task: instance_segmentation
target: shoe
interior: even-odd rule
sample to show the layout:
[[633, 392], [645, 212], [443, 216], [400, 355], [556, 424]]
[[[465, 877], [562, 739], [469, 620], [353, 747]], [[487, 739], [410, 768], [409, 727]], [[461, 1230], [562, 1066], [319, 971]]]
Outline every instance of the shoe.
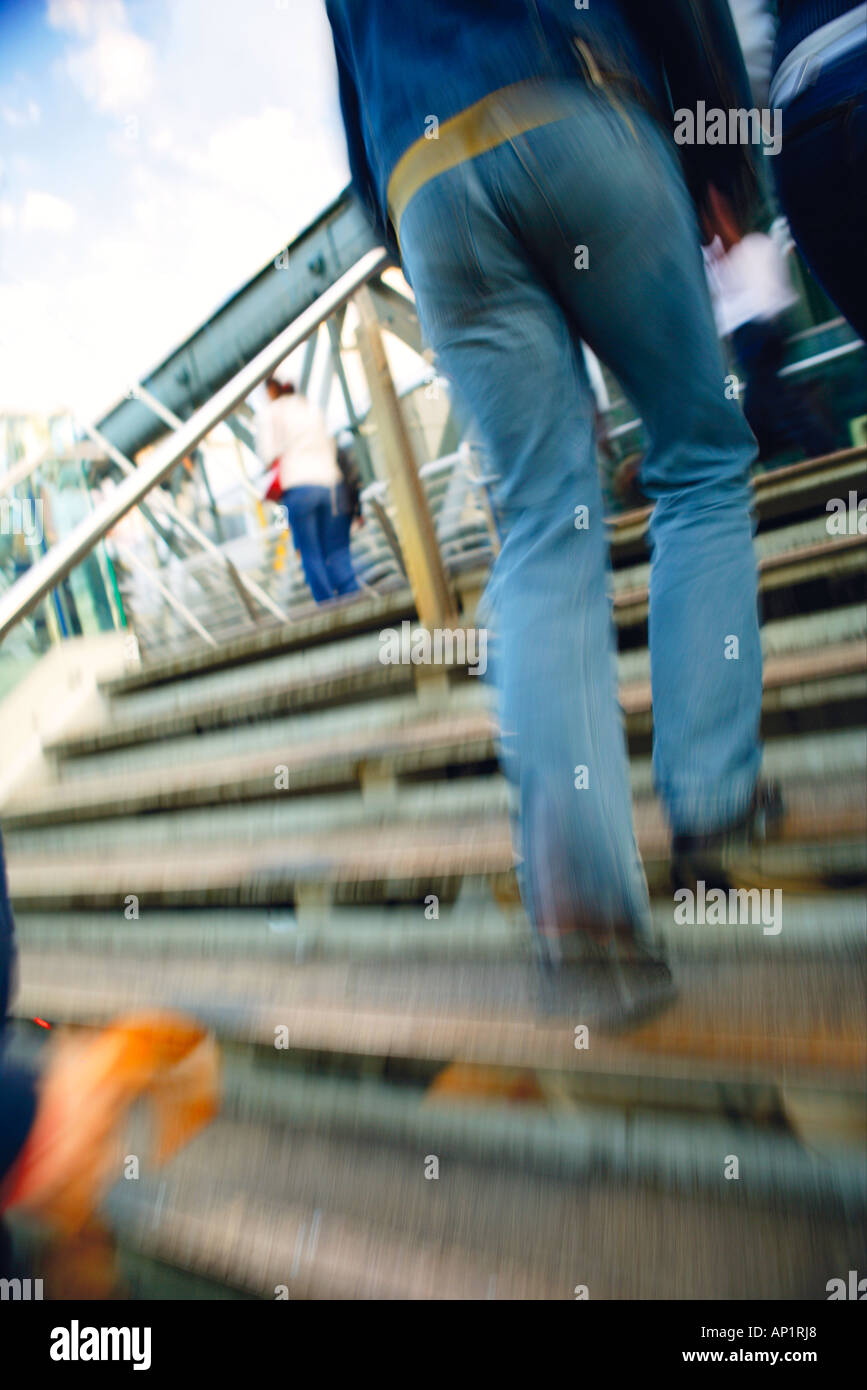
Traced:
[[556, 956], [548, 951], [538, 963], [538, 984], [537, 1007], [539, 1015], [550, 1020], [566, 1018], [607, 1033], [621, 1032], [644, 1023], [670, 1006], [677, 997], [677, 990], [668, 963], [659, 951], [640, 940], [632, 930], [623, 930], [602, 938], [576, 933], [559, 943]]
[[[704, 882], [706, 889], [720, 889], [726, 893], [733, 888], [769, 886], [770, 882], [767, 873], [762, 874], [759, 859], [760, 848], [779, 834], [785, 815], [783, 798], [778, 783], [762, 780], [757, 785], [746, 814], [722, 830], [700, 835], [675, 835], [672, 844], [672, 880], [674, 888], [695, 890], [698, 882]], [[783, 886], [780, 874], [773, 874], [773, 886]]]

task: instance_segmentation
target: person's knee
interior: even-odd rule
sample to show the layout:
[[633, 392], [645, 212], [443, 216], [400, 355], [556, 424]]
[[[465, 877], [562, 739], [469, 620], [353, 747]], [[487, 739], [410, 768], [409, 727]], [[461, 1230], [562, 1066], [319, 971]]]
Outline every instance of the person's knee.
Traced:
[[725, 401], [721, 388], [719, 402], [712, 402], [686, 416], [663, 438], [654, 438], [641, 470], [641, 488], [654, 501], [673, 494], [694, 494], [696, 498], [705, 491], [733, 499], [749, 494], [750, 470], [757, 453], [756, 439], [740, 406], [734, 401]]

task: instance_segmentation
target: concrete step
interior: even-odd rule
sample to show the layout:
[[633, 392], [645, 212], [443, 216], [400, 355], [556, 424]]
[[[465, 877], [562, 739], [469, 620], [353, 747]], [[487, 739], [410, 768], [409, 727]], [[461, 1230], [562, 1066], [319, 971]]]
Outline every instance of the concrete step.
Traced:
[[[803, 556], [814, 551], [816, 547], [825, 548], [833, 539], [827, 531], [828, 516], [823, 513], [804, 520], [758, 532], [754, 544], [761, 571], [771, 571], [788, 557]], [[614, 570], [613, 587], [616, 597], [629, 591], [647, 587], [651, 567], [647, 560], [637, 564], [621, 565]], [[828, 550], [827, 554], [830, 561], [833, 552]]]
[[107, 720], [103, 714], [95, 728], [73, 732], [46, 751], [59, 758], [73, 758], [146, 740], [199, 732], [209, 728], [230, 727], [251, 720], [321, 708], [326, 704], [351, 703], [387, 692], [394, 695], [414, 690], [414, 667], [384, 665], [379, 659], [381, 645], [375, 632], [345, 642], [274, 657], [201, 677], [168, 684], [112, 702]]
[[[177, 1159], [163, 1177], [146, 1178], [115, 1193], [110, 1214], [125, 1238], [152, 1256], [267, 1299], [563, 1299], [574, 1300], [579, 1285], [590, 1298], [824, 1298], [828, 1272], [858, 1267], [861, 1238], [843, 1207], [786, 1205], [773, 1198], [759, 1211], [744, 1197], [744, 1180], [719, 1182], [719, 1193], [659, 1191], [605, 1172], [605, 1144], [598, 1142], [597, 1177], [553, 1177], [512, 1164], [472, 1162], [448, 1144], [439, 1152], [416, 1139], [400, 1147], [367, 1140], [341, 1143], [277, 1127], [222, 1120]], [[719, 1133], [720, 1172], [727, 1154], [745, 1153], [742, 1173], [756, 1157], [763, 1172], [777, 1155], [741, 1133], [739, 1146]], [[439, 1159], [439, 1178], [425, 1180], [432, 1156]], [[742, 1256], [748, 1229], [750, 1258]]]
[[[257, 801], [258, 773], [253, 766], [251, 782], [240, 776], [234, 800], [228, 803], [151, 813], [75, 819], [41, 824], [9, 816], [4, 827], [8, 855], [63, 852], [71, 850], [109, 850], [218, 839], [253, 844], [265, 837], [291, 836], [301, 831], [331, 831], [361, 825], [383, 825], [397, 818], [417, 824], [452, 817], [504, 815], [508, 812], [509, 793], [505, 780], [492, 763], [489, 771], [468, 775], [481, 748], [472, 741], [438, 742], [441, 772], [463, 770], [463, 776], [419, 781], [401, 780], [401, 748], [386, 745], [378, 763], [379, 781], [369, 778], [363, 740], [359, 737], [359, 766], [352, 787], [299, 795], [293, 778], [283, 794], [275, 797], [274, 778]], [[780, 782], [786, 794], [792, 787], [867, 774], [867, 740], [862, 730], [844, 729], [790, 738], [771, 738], [764, 747], [763, 774]], [[653, 796], [651, 758], [634, 757], [630, 767], [633, 798], [646, 801]], [[286, 744], [266, 750], [277, 760], [286, 756]], [[493, 744], [485, 739], [482, 749], [493, 758]], [[435, 763], [427, 762], [425, 772], [436, 771]]]
[[[167, 675], [157, 682], [157, 689], [135, 694], [142, 686], [127, 682], [104, 687], [117, 703], [107, 729], [102, 716], [98, 726], [72, 732], [50, 750], [60, 757], [77, 756], [141, 741], [143, 732], [149, 737], [176, 736], [254, 719], [359, 700], [389, 691], [398, 694], [413, 689], [420, 667], [382, 664], [379, 632], [395, 623], [384, 620], [378, 629], [308, 650], [292, 649], [289, 653], [263, 652], [260, 659], [222, 668], [205, 667], [206, 675], [187, 674], [181, 667], [174, 678]], [[759, 564], [760, 588], [771, 589], [822, 578], [858, 575], [864, 568], [867, 536], [857, 535], [813, 541], [763, 557]], [[618, 577], [619, 590], [614, 596], [614, 616], [620, 627], [644, 623], [647, 615], [646, 576]], [[127, 692], [122, 699], [117, 698], [120, 690]]]
[[[258, 960], [266, 970], [271, 959], [302, 962], [317, 960], [446, 960], [453, 961], [531, 959], [532, 935], [521, 910], [494, 902], [489, 895], [465, 891], [453, 903], [439, 902], [435, 919], [425, 913], [424, 906], [314, 906], [243, 909], [222, 908], [148, 911], [143, 927], [116, 910], [17, 912], [17, 937], [25, 948], [92, 952], [132, 959], [168, 956]], [[786, 897], [780, 934], [765, 932], [760, 921], [690, 924], [676, 922], [671, 897], [662, 895], [652, 903], [654, 934], [675, 959], [709, 959], [856, 958], [866, 945], [864, 894], [838, 891], [821, 896]]]
[[[583, 1171], [587, 1154], [584, 1131], [601, 1120], [601, 1133], [610, 1132], [611, 1117], [662, 1117], [689, 1124], [697, 1173], [715, 1185], [720, 1175], [712, 1145], [710, 1164], [703, 1164], [705, 1123], [751, 1126], [756, 1134], [797, 1136], [811, 1160], [825, 1155], [833, 1164], [852, 1156], [852, 1143], [860, 1144], [867, 1115], [867, 1098], [850, 1082], [824, 1080], [821, 1091], [807, 1078], [789, 1077], [783, 1086], [759, 1077], [733, 1080], [591, 1065], [567, 1071], [547, 1067], [518, 1068], [410, 1057], [316, 1053], [237, 1042], [224, 1027], [221, 1043], [222, 1113], [236, 1118], [277, 1123], [311, 1132], [403, 1142], [409, 1137], [448, 1138], [473, 1158], [507, 1161], [555, 1173]], [[11, 1060], [38, 1072], [43, 1067], [47, 1040], [56, 1036], [33, 1022], [14, 1021], [7, 1043]], [[793, 1187], [816, 1194], [822, 1184], [802, 1170], [804, 1182], [795, 1174]], [[92, 1025], [55, 1020], [55, 1025], [80, 1035]], [[504, 1133], [497, 1117], [507, 1108], [511, 1123]], [[764, 1189], [760, 1180], [752, 1189], [760, 1201]], [[866, 1198], [848, 1183], [857, 1204]]]
[[[4, 822], [11, 828], [61, 822], [74, 817], [96, 818], [273, 795], [278, 785], [278, 768], [285, 768], [288, 784], [281, 792], [346, 787], [367, 776], [393, 779], [455, 764], [494, 759], [494, 722], [484, 707], [443, 718], [432, 713], [436, 705], [413, 721], [405, 704], [406, 724], [390, 731], [375, 723], [364, 732], [351, 730], [314, 742], [281, 744], [249, 754], [197, 759], [193, 762], [129, 770], [44, 785], [34, 791], [19, 792], [4, 809]], [[867, 669], [867, 649], [862, 641], [839, 642], [809, 653], [797, 652], [770, 657], [764, 666], [765, 714], [830, 702], [834, 695], [845, 701], [857, 696], [852, 682], [863, 683]], [[648, 735], [652, 727], [651, 682], [639, 680], [621, 687], [620, 700], [631, 736]]]
[[865, 1079], [867, 1022], [863, 952], [860, 959], [681, 960], [676, 967], [680, 999], [654, 1021], [615, 1037], [590, 1028], [586, 1047], [579, 1047], [580, 1001], [573, 1017], [547, 1018], [537, 1013], [535, 973], [524, 963], [435, 964], [339, 962], [286, 963], [233, 960], [230, 971], [222, 961], [206, 958], [123, 958], [79, 950], [73, 953], [27, 948], [21, 951], [21, 986], [13, 1011], [18, 1018], [93, 1024], [130, 1009], [157, 1005], [187, 1009], [236, 1043], [358, 1056], [395, 1057], [574, 1073], [593, 1072], [802, 1086], [862, 1093]]
[[[396, 817], [390, 824], [262, 839], [247, 845], [233, 841], [185, 844], [182, 839], [169, 846], [132, 845], [107, 857], [96, 850], [52, 854], [47, 863], [45, 852], [9, 855], [9, 888], [16, 910], [45, 910], [51, 908], [121, 907], [130, 893], [148, 907], [275, 904], [295, 902], [314, 889], [328, 900], [345, 900], [354, 893], [380, 898], [419, 898], [475, 876], [494, 880], [511, 874], [514, 860], [509, 822], [507, 816], [469, 817], [412, 824]], [[792, 860], [803, 868], [804, 892], [816, 891], [815, 877], [831, 886], [843, 886], [847, 875], [863, 876], [866, 817], [864, 780], [857, 776], [791, 789], [780, 840], [756, 848], [750, 859], [766, 884], [794, 888]], [[667, 881], [670, 838], [658, 804], [638, 803], [635, 815], [636, 834], [648, 877], [653, 885]]]
[[[753, 476], [754, 505], [760, 531], [772, 527], [788, 517], [812, 511], [825, 512], [826, 501], [833, 496], [847, 499], [849, 490], [864, 491], [867, 450], [860, 447], [841, 451], [817, 460], [807, 460]], [[646, 550], [647, 527], [652, 508], [646, 507], [621, 514], [612, 520], [612, 551], [616, 563], [618, 558], [625, 561]]]
[[[121, 730], [124, 746], [115, 747], [115, 730], [107, 724], [101, 749], [85, 755], [65, 757], [56, 770], [64, 781], [115, 772], [133, 773], [162, 765], [209, 761], [228, 755], [236, 757], [301, 743], [308, 745], [365, 735], [375, 729], [406, 728], [414, 721], [423, 727], [424, 720], [490, 710], [495, 704], [494, 694], [483, 680], [462, 679], [433, 691], [368, 698], [362, 703], [301, 712], [278, 718], [263, 717], [252, 722], [231, 724], [231, 705], [224, 711], [209, 709], [198, 720], [198, 733], [172, 736], [172, 723], [142, 724], [136, 731], [137, 742], [127, 742], [129, 731]], [[761, 641], [766, 660], [776, 656], [817, 653], [822, 648], [867, 639], [867, 607], [854, 605], [833, 612], [766, 624]], [[617, 665], [622, 687], [650, 681], [650, 664], [647, 649], [635, 649], [620, 654]]]
[[[268, 737], [264, 725], [271, 727], [275, 741], [294, 736], [307, 739], [362, 730], [381, 723], [403, 722], [421, 707], [428, 711], [477, 709], [493, 702], [483, 680], [465, 679], [437, 691], [435, 699], [416, 696], [411, 679], [396, 684], [373, 666], [379, 657], [367, 647], [372, 683], [363, 703], [309, 709], [309, 688], [321, 692], [342, 689], [349, 700], [358, 694], [359, 663], [341, 673], [320, 671], [287, 670], [287, 662], [297, 662], [297, 657], [247, 667], [233, 674], [229, 689], [217, 687], [217, 678], [158, 693], [172, 700], [164, 707], [154, 706], [154, 695], [148, 695], [149, 707], [130, 708], [124, 701], [122, 718], [107, 717], [89, 733], [69, 736], [46, 750], [63, 763], [58, 770], [64, 778], [117, 768], [126, 771], [171, 758], [173, 762], [218, 755], [221, 749], [234, 754], [263, 745]], [[761, 633], [765, 658], [855, 641], [867, 638], [867, 604], [852, 604], [832, 611], [767, 622]], [[622, 685], [650, 680], [650, 659], [646, 646], [619, 653], [618, 670]], [[280, 697], [294, 713], [274, 718], [275, 689], [282, 692]]]
[[186, 651], [132, 670], [102, 686], [107, 695], [118, 697], [210, 672], [223, 671], [247, 662], [304, 650], [364, 633], [378, 631], [382, 628], [416, 616], [409, 588], [401, 587], [398, 591], [376, 596], [364, 595], [322, 606], [290, 623], [280, 624], [260, 623], [255, 630], [247, 631], [216, 649], [192, 646]]

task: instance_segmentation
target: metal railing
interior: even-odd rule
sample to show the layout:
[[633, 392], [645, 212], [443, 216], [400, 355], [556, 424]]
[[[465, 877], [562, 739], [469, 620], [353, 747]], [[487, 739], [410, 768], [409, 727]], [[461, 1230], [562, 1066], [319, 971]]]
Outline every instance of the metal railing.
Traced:
[[389, 264], [389, 254], [381, 247], [368, 252], [317, 299], [169, 437], [156, 446], [150, 458], [126, 477], [111, 495], [28, 570], [5, 594], [0, 595], [0, 642], [93, 548], [109, 531], [171, 473], [172, 469], [198, 444], [328, 318], [350, 300], [365, 283]]

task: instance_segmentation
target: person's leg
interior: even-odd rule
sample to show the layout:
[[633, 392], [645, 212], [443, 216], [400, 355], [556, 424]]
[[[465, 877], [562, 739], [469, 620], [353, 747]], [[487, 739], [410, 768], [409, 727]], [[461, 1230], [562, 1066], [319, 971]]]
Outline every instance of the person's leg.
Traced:
[[784, 112], [782, 151], [773, 161], [779, 196], [793, 236], [819, 282], [862, 339], [867, 340], [867, 270], [863, 254], [867, 238], [867, 201], [862, 193], [867, 179], [867, 98], [863, 90], [863, 54], [858, 54], [823, 73], [815, 87], [809, 89]]
[[561, 936], [583, 927], [601, 935], [624, 926], [640, 932], [648, 923], [647, 891], [634, 843], [628, 767], [622, 721], [617, 704], [613, 632], [607, 585], [607, 551], [600, 483], [593, 444], [594, 400], [567, 316], [480, 180], [479, 170], [493, 176], [497, 150], [434, 180], [414, 197], [401, 222], [401, 242], [426, 337], [436, 351], [438, 368], [453, 380], [476, 423], [499, 478], [494, 497], [505, 536], [487, 596], [493, 616], [489, 659], [498, 685], [502, 760], [520, 799], [519, 853], [522, 894], [529, 916], [555, 956]]
[[340, 484], [327, 510], [322, 513], [322, 528], [323, 546], [328, 572], [335, 594], [346, 595], [358, 591], [359, 586], [354, 572], [350, 550], [351, 515], [347, 509], [344, 484]]
[[768, 458], [781, 450], [793, 449], [813, 458], [833, 449], [833, 436], [812, 408], [798, 387], [791, 384], [780, 372], [784, 364], [786, 335], [783, 323], [778, 319], [752, 321], [741, 326], [733, 335], [733, 342], [747, 382], [745, 416], [757, 439], [761, 458]]
[[816, 414], [804, 395], [801, 387], [782, 374], [786, 352], [786, 333], [782, 320], [776, 319], [762, 322], [761, 327], [764, 337], [763, 368], [765, 376], [765, 396], [772, 437], [777, 441], [777, 447], [801, 452], [805, 457], [815, 457], [830, 452], [833, 447], [833, 436]]
[[511, 218], [531, 245], [538, 271], [550, 275], [575, 329], [612, 369], [638, 407], [651, 441], [641, 472], [642, 490], [656, 502], [648, 531], [652, 549], [649, 609], [655, 783], [675, 832], [697, 833], [727, 826], [745, 813], [753, 795], [760, 767], [761, 657], [749, 471], [756, 444], [737, 403], [725, 397], [725, 370], [708, 295], [695, 216], [672, 144], [649, 117], [634, 107], [620, 114], [602, 98], [583, 92], [576, 96], [576, 119], [529, 132], [514, 142]]
[[743, 408], [745, 417], [757, 441], [759, 459], [769, 458], [781, 444], [785, 431], [778, 428], [779, 423], [778, 396], [776, 387], [778, 363], [770, 360], [761, 325], [756, 323], [745, 323], [733, 333], [733, 346], [746, 386]]
[[788, 406], [788, 418], [792, 435], [807, 458], [819, 457], [830, 453], [834, 450], [835, 442], [834, 433], [806, 394], [803, 386], [796, 386], [788, 378], [778, 378], [781, 384], [784, 396]]
[[283, 504], [286, 508], [294, 543], [300, 554], [304, 574], [314, 599], [319, 602], [332, 598], [334, 593], [327, 569], [322, 545], [320, 515], [324, 498], [325, 505], [330, 505], [328, 489], [321, 487], [296, 487], [287, 490], [283, 495]]

